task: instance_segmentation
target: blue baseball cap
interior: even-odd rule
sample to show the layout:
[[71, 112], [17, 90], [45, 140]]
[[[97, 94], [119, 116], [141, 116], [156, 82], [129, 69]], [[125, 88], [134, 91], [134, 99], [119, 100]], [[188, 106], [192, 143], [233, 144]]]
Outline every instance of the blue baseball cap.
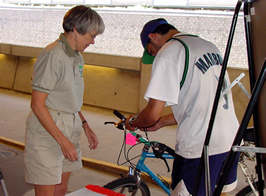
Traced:
[[168, 23], [165, 19], [161, 18], [157, 18], [159, 19], [155, 19], [150, 21], [145, 24], [140, 35], [141, 41], [144, 48], [146, 48], [147, 45], [149, 41], [149, 39], [148, 35], [153, 32], [154, 32], [154, 31], [159, 25], [164, 24], [168, 24]]

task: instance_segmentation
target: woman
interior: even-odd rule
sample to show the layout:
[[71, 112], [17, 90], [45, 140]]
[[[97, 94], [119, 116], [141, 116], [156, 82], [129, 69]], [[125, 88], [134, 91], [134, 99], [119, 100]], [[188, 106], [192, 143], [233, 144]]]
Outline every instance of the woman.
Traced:
[[32, 111], [28, 117], [26, 123], [25, 154], [24, 158], [25, 168], [25, 176], [26, 182], [33, 184], [36, 196], [60, 196], [65, 195], [69, 178], [72, 171], [82, 168], [79, 144], [82, 127], [88, 139], [90, 149], [94, 149], [98, 146], [98, 141], [96, 136], [89, 126], [81, 111], [81, 107], [83, 103], [83, 95], [84, 89], [83, 76], [83, 66], [84, 62], [80, 52], [83, 52], [90, 44], [94, 44], [94, 40], [97, 35], [103, 33], [105, 27], [102, 18], [93, 10], [85, 6], [76, 6], [68, 11], [64, 17], [63, 24], [64, 31], [56, 41], [48, 45], [42, 52], [35, 63], [33, 76], [31, 105]]

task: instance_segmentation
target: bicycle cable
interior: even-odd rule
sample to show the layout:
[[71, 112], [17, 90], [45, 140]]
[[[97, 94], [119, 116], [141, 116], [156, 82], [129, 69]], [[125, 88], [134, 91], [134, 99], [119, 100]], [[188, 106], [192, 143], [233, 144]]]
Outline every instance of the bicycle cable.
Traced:
[[138, 145], [142, 144], [143, 143], [138, 143], [132, 146], [127, 150], [127, 153], [126, 158], [125, 156], [127, 162], [134, 168], [136, 168], [136, 164], [132, 163], [131, 161], [141, 156], [142, 155], [138, 155], [130, 159], [129, 158], [129, 152]]
[[[125, 144], [126, 138], [126, 129], [124, 129], [124, 138], [122, 144], [117, 160], [117, 165], [121, 165], [120, 166], [125, 164], [128, 163], [134, 168], [137, 166], [131, 162], [133, 160], [141, 156], [139, 155], [138, 154], [135, 158], [134, 156], [132, 159], [127, 158], [129, 157], [128, 155], [130, 150], [137, 145], [141, 144], [143, 143], [138, 143], [132, 146], [127, 150], [126, 147], [126, 142]], [[122, 152], [124, 153], [124, 157], [126, 161], [121, 163], [120, 162]]]
[[[142, 144], [144, 143], [139, 142], [141, 143], [138, 143], [132, 146], [127, 150], [127, 154], [125, 158], [127, 162], [132, 166], [130, 167], [136, 168], [136, 164], [132, 163], [131, 161], [141, 156], [142, 155], [138, 155], [130, 159], [129, 160], [129, 155], [130, 151], [138, 145]], [[145, 127], [144, 130], [145, 136], [148, 142], [152, 145], [152, 142], [151, 144], [147, 133], [147, 131]]]
[[[127, 162], [120, 164], [120, 159], [123, 149], [125, 146], [125, 144], [126, 132], [124, 129], [124, 137], [120, 151], [117, 159], [117, 165], [122, 165], [126, 163]], [[124, 155], [125, 157], [125, 154]]]

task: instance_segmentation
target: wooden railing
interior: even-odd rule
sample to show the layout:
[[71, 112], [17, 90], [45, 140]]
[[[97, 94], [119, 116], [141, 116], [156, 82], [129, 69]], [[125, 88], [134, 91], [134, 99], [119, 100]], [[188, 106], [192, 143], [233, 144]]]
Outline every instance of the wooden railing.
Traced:
[[[144, 64], [141, 62], [141, 58], [124, 56], [119, 56], [95, 53], [83, 53], [85, 64], [86, 64], [83, 77], [85, 83], [84, 104], [118, 110], [131, 113], [137, 113], [143, 108], [146, 103], [143, 98], [146, 87], [150, 78], [151, 66], [150, 64]], [[0, 44], [0, 87], [10, 89], [21, 92], [31, 94], [31, 85], [33, 66], [42, 49], [34, 47], [13, 45], [9, 44]], [[236, 112], [239, 120], [241, 120], [248, 102], [248, 98], [237, 85], [233, 89], [232, 88]], [[231, 80], [232, 81], [242, 73], [246, 75], [241, 81], [246, 88], [249, 89], [249, 84], [248, 69], [228, 68], [229, 75]]]

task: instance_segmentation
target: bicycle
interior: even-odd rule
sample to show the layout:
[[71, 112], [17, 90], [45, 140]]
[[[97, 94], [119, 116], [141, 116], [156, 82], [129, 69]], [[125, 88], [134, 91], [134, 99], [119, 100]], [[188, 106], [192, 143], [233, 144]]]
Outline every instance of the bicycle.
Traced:
[[[141, 135], [131, 131], [129, 131], [132, 135], [136, 137], [138, 142], [137, 144], [132, 146], [126, 153], [126, 148], [124, 148], [124, 153], [126, 161], [129, 165], [129, 171], [127, 175], [123, 177], [117, 179], [103, 186], [104, 187], [123, 194], [128, 195], [134, 195], [150, 196], [150, 191], [148, 186], [142, 178], [142, 174], [145, 173], [165, 191], [170, 196], [170, 187], [168, 183], [163, 179], [159, 176], [155, 175], [153, 171], [144, 163], [146, 159], [151, 158], [158, 158], [163, 160], [169, 172], [170, 170], [168, 164], [166, 160], [169, 159], [173, 159], [176, 155], [174, 150], [168, 146], [162, 143], [155, 141], [149, 141], [146, 131], [146, 136], [142, 137]], [[136, 165], [131, 162], [133, 159], [138, 158], [129, 159], [128, 154], [131, 149], [138, 144], [144, 144], [144, 147], [142, 148], [142, 152], [138, 160]], [[126, 119], [122, 114], [115, 110], [114, 113], [121, 120], [119, 123], [111, 122], [105, 122], [105, 124], [113, 124], [119, 129], [124, 130], [124, 133], [126, 133], [125, 125]], [[124, 140], [122, 148], [125, 146], [125, 136]], [[119, 160], [121, 153], [121, 149], [118, 160]]]
[[[144, 163], [147, 158], [158, 158], [163, 159], [169, 172], [169, 167], [167, 163], [166, 159], [173, 159], [176, 155], [175, 151], [171, 148], [161, 143], [154, 141], [149, 141], [148, 137], [145, 131], [146, 137], [143, 137], [135, 132], [129, 131], [131, 134], [137, 138], [138, 144], [144, 144], [140, 157], [135, 166], [134, 164], [130, 161], [138, 157], [131, 159], [128, 158], [129, 151], [137, 145], [132, 146], [125, 154], [126, 163], [129, 163], [129, 171], [127, 175], [123, 177], [119, 178], [104, 185], [104, 187], [123, 194], [128, 195], [135, 195], [150, 196], [150, 191], [148, 186], [142, 178], [142, 174], [145, 173], [156, 183], [163, 189], [166, 194], [170, 195], [170, 187], [168, 183], [162, 178], [154, 174]], [[235, 195], [239, 196], [258, 195], [257, 191], [258, 183], [256, 180], [256, 176], [255, 172], [249, 169], [250, 167], [248, 164], [249, 161], [255, 164], [255, 153], [244, 150], [240, 152], [239, 165], [248, 184]], [[244, 141], [242, 146], [250, 148], [254, 147], [255, 136], [254, 129], [247, 129], [244, 135], [243, 140]], [[125, 123], [126, 119], [122, 114], [115, 110], [114, 113], [121, 120], [119, 123], [113, 122], [105, 122], [105, 124], [114, 124], [118, 129], [123, 130], [126, 135]], [[124, 138], [123, 147], [125, 143], [125, 136]], [[151, 148], [152, 152], [148, 152]], [[124, 152], [127, 150], [124, 148]], [[121, 154], [121, 150], [119, 156], [119, 158]], [[253, 164], [251, 168], [254, 168]]]
[[[256, 156], [255, 152], [252, 150], [255, 146], [255, 131], [253, 128], [249, 128], [245, 130], [243, 138], [243, 143], [240, 147], [234, 147], [233, 145], [233, 150], [238, 151], [240, 151], [240, 155], [238, 164], [245, 178], [246, 183], [248, 183], [248, 185], [241, 189], [236, 195], [237, 196], [244, 196], [253, 195], [258, 196], [258, 183], [255, 170], [250, 168], [255, 168]], [[265, 184], [264, 187], [264, 191], [266, 194], [265, 188]]]

